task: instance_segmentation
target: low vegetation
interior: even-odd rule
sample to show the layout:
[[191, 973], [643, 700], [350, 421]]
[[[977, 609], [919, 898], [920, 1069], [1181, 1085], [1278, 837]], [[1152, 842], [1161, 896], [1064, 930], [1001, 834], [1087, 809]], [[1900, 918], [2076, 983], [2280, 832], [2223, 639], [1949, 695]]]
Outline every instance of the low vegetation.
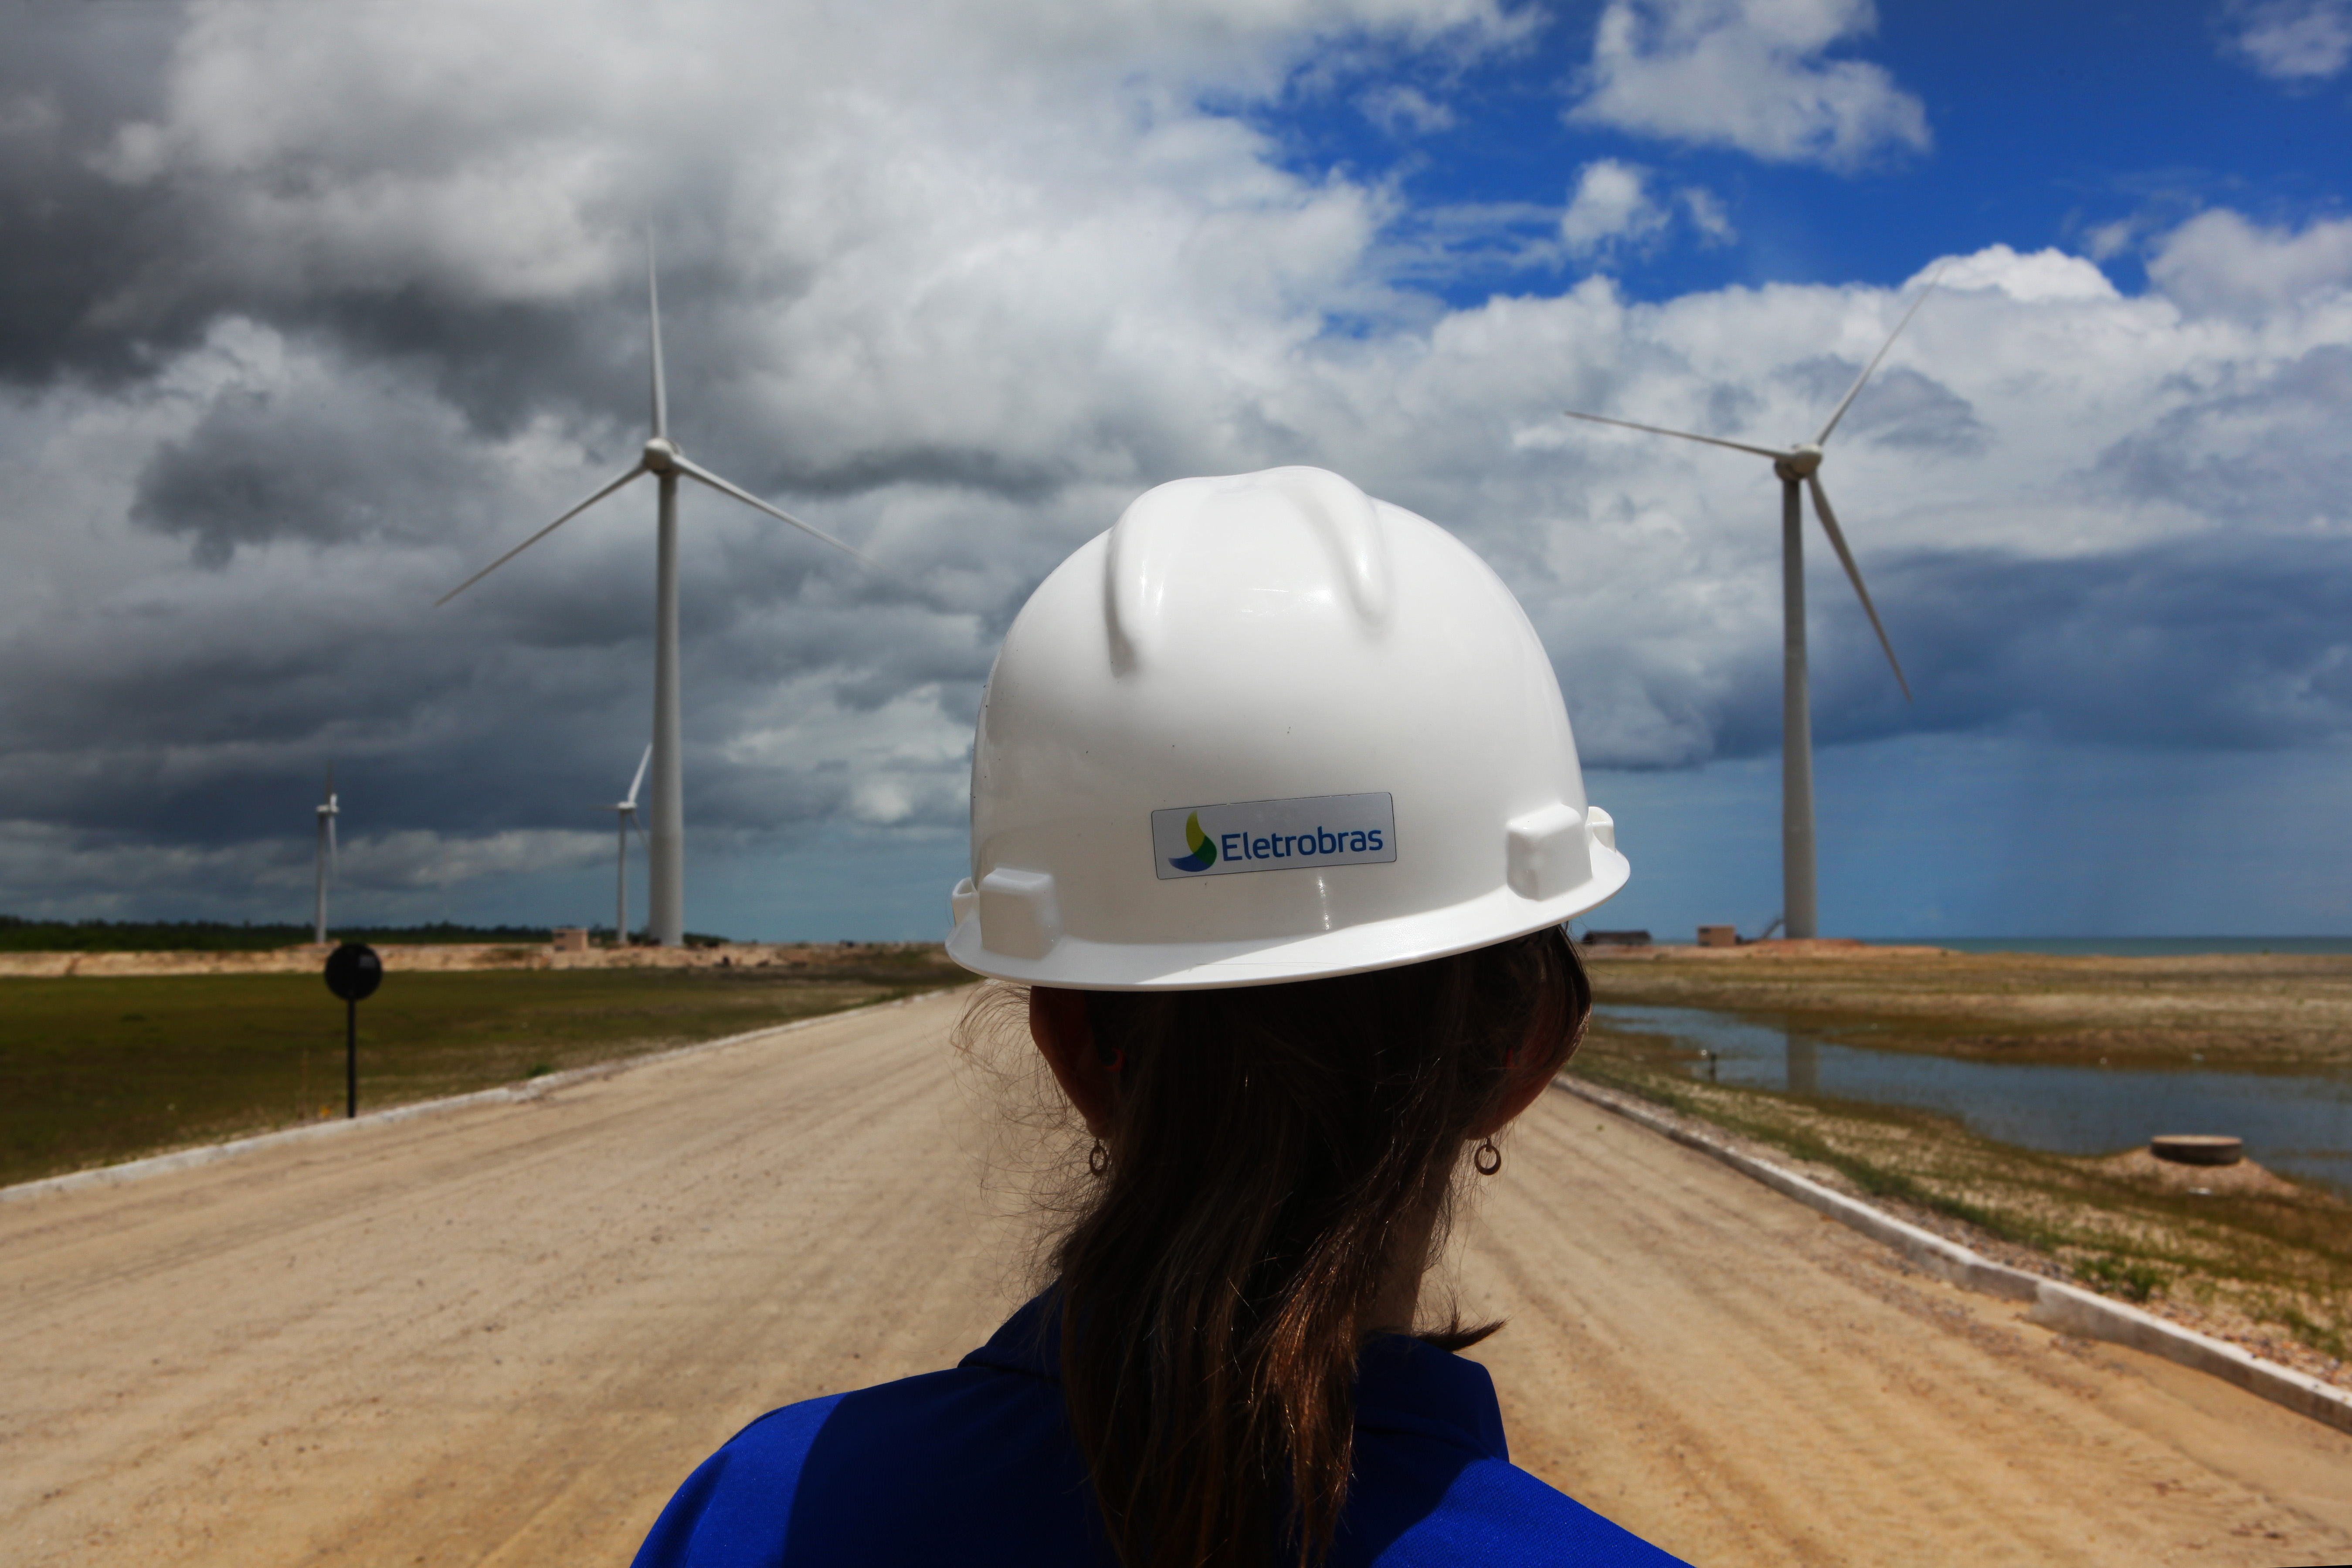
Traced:
[[[315, 929], [307, 924], [209, 921], [35, 921], [0, 913], [0, 952], [263, 952], [311, 943]], [[517, 926], [472, 926], [445, 921], [409, 926], [337, 926], [330, 930], [330, 940], [378, 945], [545, 944], [552, 939], [552, 928]], [[691, 947], [725, 946], [727, 938], [688, 931], [684, 940]], [[600, 946], [610, 942], [612, 928], [598, 927], [594, 933]]]
[[[343, 1113], [344, 1011], [314, 973], [119, 978], [0, 979], [0, 1184]], [[360, 1099], [362, 1110], [472, 1089], [961, 984], [971, 978], [931, 943], [802, 948], [792, 963], [761, 968], [510, 970], [387, 973], [380, 992], [360, 1008]]]
[[[1842, 1175], [1853, 1187], [2006, 1258], [2166, 1312], [2341, 1381], [2352, 1354], [2352, 1202], [2243, 1165], [2203, 1173], [2158, 1163], [2142, 1152], [2084, 1158], [2025, 1150], [1976, 1135], [1956, 1119], [1920, 1110], [1717, 1084], [1692, 1077], [1696, 1050], [1666, 1037], [1603, 1024], [1594, 1027], [1571, 1070], [1717, 1125]], [[1936, 972], [1937, 960], [1810, 964], [1801, 961], [1595, 963], [1596, 987], [1602, 1003], [1717, 1007], [1778, 1023], [1784, 1018], [1852, 1045], [2016, 1059], [2076, 1061], [2093, 1037], [2110, 1058], [2168, 1065], [2221, 1056], [2239, 1067], [2312, 1061], [2319, 1047], [2226, 993], [2198, 998], [2202, 979], [2056, 971], [2038, 991], [2032, 968], [2001, 980], [1974, 958], [1963, 984]], [[2102, 984], [2146, 980], [2136, 994], [2153, 999], [2129, 1036], [2098, 1021], [2094, 1000]], [[2257, 1038], [2237, 1038], [2231, 1028], [2251, 1013]], [[2063, 965], [2178, 962], [2061, 960]], [[2328, 960], [2339, 983], [2352, 965]]]
[[[0, 914], [0, 952], [257, 952], [310, 943], [314, 929], [308, 924], [210, 921], [34, 921]], [[552, 936], [547, 928], [499, 926], [477, 927], [439, 922], [412, 927], [335, 928], [331, 940], [386, 944], [504, 943], [545, 944]]]
[[1742, 1014], [1843, 1044], [1992, 1061], [2137, 1067], [2210, 1066], [2235, 1070], [2352, 1073], [2352, 955], [2212, 955], [2158, 958], [2067, 957], [2008, 953], [1895, 956], [1866, 953], [1844, 957], [1595, 958], [1606, 1001], [1616, 1004], [1707, 1007]]

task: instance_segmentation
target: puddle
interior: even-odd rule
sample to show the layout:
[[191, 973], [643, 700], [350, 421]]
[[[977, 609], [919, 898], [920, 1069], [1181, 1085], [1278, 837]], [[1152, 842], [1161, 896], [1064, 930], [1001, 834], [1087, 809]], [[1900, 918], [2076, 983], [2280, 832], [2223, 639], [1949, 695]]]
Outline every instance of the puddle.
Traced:
[[2021, 1146], [2065, 1154], [2105, 1154], [2141, 1145], [2157, 1133], [2212, 1132], [2241, 1136], [2250, 1158], [2281, 1173], [2322, 1183], [2352, 1195], [2352, 1077], [1998, 1064], [1849, 1046], [1705, 1009], [1603, 1005], [1596, 1017], [1622, 1029], [1670, 1036], [1693, 1050], [1709, 1050], [1715, 1059], [1688, 1064], [1689, 1076], [1742, 1087], [1923, 1109], [1954, 1116], [1981, 1135]]

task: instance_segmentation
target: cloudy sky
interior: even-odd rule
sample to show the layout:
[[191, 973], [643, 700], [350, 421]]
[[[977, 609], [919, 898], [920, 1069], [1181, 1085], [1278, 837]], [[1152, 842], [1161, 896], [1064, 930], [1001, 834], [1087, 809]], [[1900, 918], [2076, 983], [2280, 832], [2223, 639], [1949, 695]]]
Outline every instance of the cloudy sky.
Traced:
[[1176, 477], [1316, 462], [1454, 530], [1514, 585], [1557, 661], [1596, 800], [1615, 811], [1636, 879], [1603, 923], [1759, 927], [1778, 910], [1778, 496], [1759, 459], [1568, 422], [1567, 405], [1770, 444], [1809, 437], [1930, 272], [1943, 281], [1832, 442], [1825, 476], [1918, 699], [1905, 704], [1819, 537], [1811, 555], [1824, 929], [1864, 935], [2352, 933], [2352, 0], [1927, 4], [1927, 0], [678, 0], [654, 12], [593, 0], [23, 0], [0, 80], [0, 912], [62, 916], [304, 918], [313, 803], [331, 759], [345, 805], [341, 915], [355, 920], [610, 920], [611, 815], [650, 729], [652, 494], [608, 500], [445, 609], [436, 597], [630, 462], [644, 424], [643, 227], [659, 227], [673, 424], [694, 457], [889, 563], [882, 577], [707, 491], [685, 498], [688, 926], [746, 937], [939, 936], [963, 846], [970, 724], [994, 645], [1031, 587], [1147, 486]]

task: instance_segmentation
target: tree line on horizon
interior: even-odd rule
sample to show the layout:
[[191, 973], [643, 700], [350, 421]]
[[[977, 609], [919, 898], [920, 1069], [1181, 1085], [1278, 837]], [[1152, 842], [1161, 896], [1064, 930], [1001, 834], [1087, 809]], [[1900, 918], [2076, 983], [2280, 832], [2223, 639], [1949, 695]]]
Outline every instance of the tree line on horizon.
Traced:
[[[0, 913], [0, 952], [144, 952], [165, 951], [232, 952], [265, 951], [310, 943], [313, 929], [306, 923], [208, 921], [154, 921], [95, 920], [39, 921]], [[505, 925], [478, 926], [440, 921], [413, 926], [339, 927], [331, 933], [338, 941], [413, 945], [474, 943], [545, 944], [552, 940], [551, 928]]]

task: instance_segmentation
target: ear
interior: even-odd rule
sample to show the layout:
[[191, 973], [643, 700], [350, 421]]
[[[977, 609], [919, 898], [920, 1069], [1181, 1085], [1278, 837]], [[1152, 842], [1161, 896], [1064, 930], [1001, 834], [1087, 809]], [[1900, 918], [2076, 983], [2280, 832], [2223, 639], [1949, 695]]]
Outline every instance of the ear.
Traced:
[[1555, 1074], [1544, 1063], [1549, 1053], [1538, 1052], [1529, 1045], [1517, 1053], [1527, 1064], [1509, 1070], [1502, 1094], [1494, 1108], [1469, 1129], [1468, 1137], [1475, 1142], [1494, 1135], [1528, 1110], [1549, 1085]]
[[1096, 1053], [1093, 1029], [1084, 992], [1032, 986], [1029, 996], [1029, 1028], [1034, 1041], [1059, 1085], [1090, 1133], [1098, 1138], [1108, 1137], [1115, 1121], [1116, 1099], [1115, 1079]]

